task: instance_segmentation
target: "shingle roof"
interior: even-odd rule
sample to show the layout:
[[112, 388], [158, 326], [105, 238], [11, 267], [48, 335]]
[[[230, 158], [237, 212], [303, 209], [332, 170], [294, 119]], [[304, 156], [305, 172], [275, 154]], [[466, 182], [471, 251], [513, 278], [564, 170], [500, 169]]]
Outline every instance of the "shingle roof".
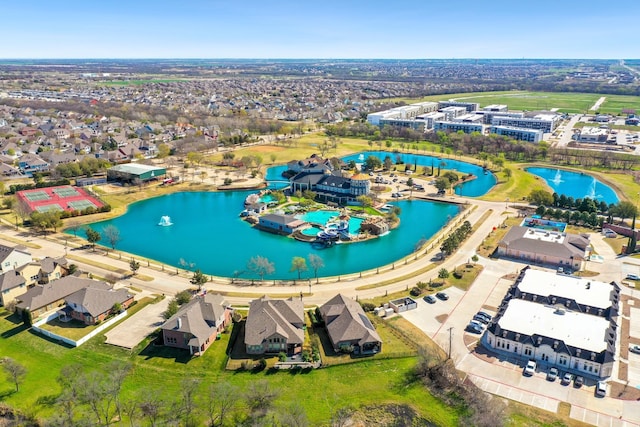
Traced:
[[262, 298], [251, 301], [245, 329], [245, 345], [260, 345], [267, 339], [277, 333], [286, 339], [288, 343], [297, 343], [302, 344], [304, 340], [304, 331], [301, 326], [304, 324], [304, 308], [301, 300], [290, 298], [286, 300], [273, 300], [264, 295]]
[[116, 303], [122, 303], [131, 298], [133, 296], [125, 289], [103, 289], [92, 287], [86, 287], [75, 292], [65, 298], [66, 304], [75, 304], [84, 308], [88, 314], [94, 317], [106, 312]]
[[36, 310], [61, 299], [63, 299], [75, 292], [86, 287], [92, 287], [102, 289], [110, 289], [112, 286], [106, 283], [93, 280], [80, 278], [73, 276], [67, 276], [51, 282], [45, 285], [38, 285], [30, 289], [18, 298], [20, 301], [16, 307], [23, 309], [27, 308], [31, 310]]
[[207, 294], [203, 297], [198, 297], [193, 299], [188, 303], [184, 305], [169, 319], [163, 324], [162, 329], [167, 330], [173, 330], [186, 333], [193, 335], [192, 341], [191, 339], [188, 345], [199, 346], [205, 342], [213, 334], [215, 329], [219, 326], [217, 322], [224, 314], [224, 312], [229, 305], [227, 301], [220, 294]]
[[320, 307], [320, 312], [326, 323], [327, 330], [331, 339], [334, 344], [345, 341], [351, 341], [358, 340], [359, 344], [374, 342], [382, 342], [381, 338], [359, 304], [355, 301], [339, 293]]
[[0, 276], [0, 292], [12, 289], [17, 287], [21, 285], [21, 284], [25, 284], [25, 280], [23, 276], [19, 272], [15, 270], [10, 270]]

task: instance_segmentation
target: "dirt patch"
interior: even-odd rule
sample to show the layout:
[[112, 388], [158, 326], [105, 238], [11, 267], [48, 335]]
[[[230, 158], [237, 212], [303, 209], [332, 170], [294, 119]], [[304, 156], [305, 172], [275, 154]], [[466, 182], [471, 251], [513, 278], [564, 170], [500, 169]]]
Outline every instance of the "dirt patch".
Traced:
[[485, 310], [496, 312], [498, 311], [498, 308], [493, 306], [485, 305], [484, 305], [481, 307]]
[[[640, 400], [640, 389], [626, 385], [615, 382], [610, 382], [610, 396], [618, 399], [627, 400]], [[620, 365], [620, 370], [622, 370], [623, 362]], [[626, 369], [626, 363], [625, 366]]]
[[440, 323], [445, 323], [448, 317], [448, 314], [443, 314], [441, 315], [437, 315], [435, 319]]
[[479, 340], [478, 336], [468, 334], [464, 334], [464, 341], [465, 345], [470, 351], [474, 351], [477, 344]]
[[436, 426], [420, 416], [414, 409], [407, 405], [389, 404], [376, 406], [368, 406], [361, 408], [361, 410], [353, 414], [350, 419], [351, 423], [341, 424], [344, 425], [349, 425], [353, 427], [378, 426], [384, 427], [401, 426], [424, 427]]
[[[619, 364], [618, 378], [622, 381], [628, 381], [628, 364], [625, 362], [620, 361]], [[625, 357], [622, 354], [621, 355], [621, 357]]]

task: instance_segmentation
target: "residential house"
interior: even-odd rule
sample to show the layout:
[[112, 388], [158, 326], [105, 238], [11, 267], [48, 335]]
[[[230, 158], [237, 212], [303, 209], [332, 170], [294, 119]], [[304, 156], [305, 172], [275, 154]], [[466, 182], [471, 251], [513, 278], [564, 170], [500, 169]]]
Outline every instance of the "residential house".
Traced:
[[5, 306], [16, 299], [27, 291], [27, 286], [24, 278], [17, 270], [10, 270], [1, 275], [0, 276], [0, 305]]
[[92, 287], [106, 290], [111, 288], [112, 286], [104, 282], [80, 278], [73, 276], [66, 276], [44, 285], [37, 285], [31, 288], [25, 293], [18, 298], [18, 303], [16, 306], [18, 310], [30, 310], [33, 316], [35, 317], [64, 305], [65, 298], [81, 289], [88, 287]]
[[229, 304], [221, 295], [208, 293], [201, 297], [197, 297], [181, 307], [178, 312], [165, 322], [162, 327], [164, 345], [184, 349], [188, 349], [191, 355], [202, 355], [231, 321], [232, 309]]
[[36, 284], [45, 284], [50, 282], [50, 281], [59, 279], [66, 274], [67, 261], [64, 257], [58, 258], [45, 257], [45, 258], [39, 261], [34, 261], [16, 269], [25, 279], [28, 287], [30, 287]]
[[352, 352], [355, 354], [374, 354], [381, 351], [382, 341], [374, 326], [364, 312], [359, 303], [341, 294], [337, 294], [318, 309], [321, 316], [325, 323], [329, 337], [335, 351]]
[[37, 155], [29, 154], [24, 154], [19, 160], [18, 166], [21, 171], [26, 174], [31, 174], [29, 173], [48, 171], [49, 169], [49, 164]]
[[9, 247], [11, 246], [0, 245], [0, 274], [20, 267], [33, 261], [31, 254], [27, 252], [27, 248], [23, 246]]
[[88, 325], [92, 325], [104, 321], [109, 315], [113, 314], [118, 310], [122, 310], [126, 309], [133, 303], [134, 299], [133, 295], [123, 288], [116, 290], [112, 288], [108, 289], [93, 287], [85, 287], [73, 293], [65, 298], [66, 307], [61, 310], [61, 314], [83, 322]]
[[302, 300], [290, 298], [286, 300], [274, 300], [266, 296], [251, 301], [245, 328], [245, 336], [244, 340], [248, 354], [275, 354], [283, 352], [290, 356], [301, 352], [304, 339], [304, 309]]

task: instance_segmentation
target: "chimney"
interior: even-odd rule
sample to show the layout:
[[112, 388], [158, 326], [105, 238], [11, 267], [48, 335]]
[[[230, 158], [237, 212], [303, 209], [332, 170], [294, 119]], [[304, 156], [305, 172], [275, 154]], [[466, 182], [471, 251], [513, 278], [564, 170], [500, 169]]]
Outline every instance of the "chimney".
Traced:
[[182, 325], [182, 320], [179, 316], [177, 319], [177, 329], [181, 329]]

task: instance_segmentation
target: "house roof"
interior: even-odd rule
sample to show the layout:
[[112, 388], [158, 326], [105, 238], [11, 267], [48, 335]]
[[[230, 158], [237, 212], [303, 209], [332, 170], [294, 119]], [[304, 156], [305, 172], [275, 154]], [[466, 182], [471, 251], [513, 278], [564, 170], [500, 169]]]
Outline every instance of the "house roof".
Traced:
[[30, 253], [26, 251], [26, 248], [22, 246], [12, 247], [0, 244], [0, 263], [1, 263], [6, 259], [15, 251], [20, 252], [27, 255], [31, 255]]
[[48, 274], [54, 271], [58, 265], [67, 265], [67, 260], [63, 257], [57, 258], [45, 257], [40, 261], [41, 269], [43, 272]]
[[85, 287], [91, 287], [103, 289], [110, 289], [112, 286], [104, 282], [80, 278], [73, 276], [67, 276], [43, 285], [39, 285], [35, 286], [19, 297], [20, 302], [17, 305], [18, 308], [23, 309], [37, 310], [47, 305], [62, 299]]
[[360, 304], [353, 300], [339, 293], [320, 307], [320, 312], [326, 323], [327, 330], [331, 339], [334, 344], [341, 342], [358, 340], [359, 345], [372, 342], [382, 342], [382, 341], [374, 326], [366, 316]]
[[301, 300], [290, 298], [286, 300], [273, 300], [264, 295], [262, 298], [251, 301], [245, 329], [245, 345], [261, 345], [267, 339], [276, 334], [285, 338], [288, 343], [297, 343], [302, 344], [304, 341], [304, 332], [301, 325], [304, 324], [304, 308]]
[[162, 330], [172, 330], [190, 334], [193, 336], [188, 345], [199, 346], [212, 336], [214, 331], [219, 325], [218, 321], [223, 321], [224, 312], [229, 307], [229, 303], [220, 294], [208, 294], [203, 297], [197, 297], [193, 299], [188, 303], [184, 305], [170, 318], [162, 326]]
[[14, 270], [10, 270], [0, 276], [0, 292], [9, 290], [17, 287], [26, 283], [24, 278], [18, 271]]
[[543, 253], [547, 255], [562, 258], [572, 258], [581, 259], [585, 257], [585, 251], [589, 244], [589, 238], [573, 234], [543, 231], [521, 226], [513, 226], [505, 236], [500, 243], [501, 246], [506, 246], [511, 250], [517, 250], [522, 252], [537, 253]]
[[65, 302], [70, 305], [75, 305], [83, 308], [91, 316], [96, 317], [106, 312], [110, 309], [117, 303], [122, 303], [133, 297], [125, 288], [116, 290], [114, 289], [104, 289], [93, 287], [86, 287], [75, 292], [65, 298]]
[[285, 225], [289, 225], [300, 222], [301, 223], [305, 223], [292, 215], [272, 214], [267, 214], [260, 217], [261, 220], [268, 221], [279, 224]]

